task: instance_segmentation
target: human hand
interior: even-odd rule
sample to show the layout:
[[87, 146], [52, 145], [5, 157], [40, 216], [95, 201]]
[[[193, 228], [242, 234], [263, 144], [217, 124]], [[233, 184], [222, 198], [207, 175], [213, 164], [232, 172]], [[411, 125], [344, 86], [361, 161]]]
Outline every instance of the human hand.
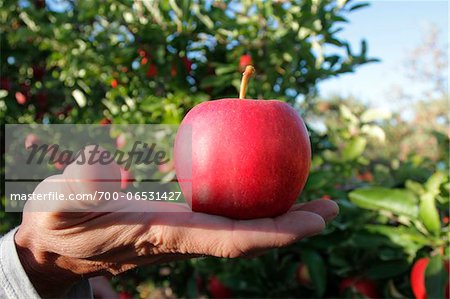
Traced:
[[[52, 203], [52, 210], [43, 212], [36, 206], [42, 202], [28, 202], [23, 213], [23, 221], [15, 237], [16, 247], [23, 266], [39, 294], [44, 297], [57, 297], [62, 295], [75, 283], [83, 277], [91, 277], [108, 274], [116, 275], [137, 266], [161, 263], [182, 259], [204, 256], [231, 258], [251, 256], [271, 248], [286, 246], [306, 237], [320, 233], [324, 229], [325, 223], [337, 216], [338, 208], [334, 201], [318, 200], [299, 205], [295, 205], [285, 214], [277, 217], [251, 220], [235, 220], [213, 215], [192, 212], [188, 205], [180, 204], [140, 201], [119, 200], [103, 202], [64, 202]], [[93, 193], [98, 190], [113, 192], [120, 190], [120, 171], [117, 165], [78, 165], [73, 163], [65, 169], [63, 174], [50, 177], [39, 184], [34, 193], [58, 192], [63, 194], [78, 193]]]

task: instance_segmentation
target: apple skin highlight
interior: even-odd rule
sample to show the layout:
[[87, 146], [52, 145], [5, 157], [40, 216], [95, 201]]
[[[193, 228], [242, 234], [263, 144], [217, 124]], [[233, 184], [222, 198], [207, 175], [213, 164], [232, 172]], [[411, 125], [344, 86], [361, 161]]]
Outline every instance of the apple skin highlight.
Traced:
[[273, 100], [222, 99], [199, 104], [188, 113], [182, 122], [176, 136], [174, 149], [177, 177], [186, 200], [194, 211], [224, 216], [236, 219], [249, 219], [278, 216], [288, 211], [300, 194], [308, 177], [311, 158], [311, 149], [308, 134], [303, 121], [295, 110], [284, 102]]

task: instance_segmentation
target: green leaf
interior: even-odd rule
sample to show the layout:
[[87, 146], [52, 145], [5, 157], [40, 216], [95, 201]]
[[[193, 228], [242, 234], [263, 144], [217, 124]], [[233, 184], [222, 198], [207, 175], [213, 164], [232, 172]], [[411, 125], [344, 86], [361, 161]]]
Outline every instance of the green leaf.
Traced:
[[352, 123], [357, 123], [359, 122], [358, 119], [348, 107], [342, 104], [342, 105], [339, 106], [339, 110], [341, 115], [344, 119], [348, 120]]
[[233, 64], [229, 64], [231, 65], [226, 65], [218, 67], [215, 69], [215, 73], [217, 76], [221, 76], [222, 75], [236, 72], [236, 66]]
[[323, 158], [328, 161], [337, 163], [342, 162], [338, 155], [334, 152], [330, 150], [324, 150], [322, 154]]
[[194, 298], [198, 297], [198, 293], [196, 281], [196, 277], [193, 275], [191, 275], [187, 282], [187, 292], [189, 296], [189, 297]]
[[226, 75], [218, 76], [213, 76], [205, 77], [201, 83], [201, 87], [210, 87], [227, 86], [227, 82], [228, 82], [232, 80], [234, 76], [234, 74], [224, 74]]
[[364, 152], [366, 145], [367, 141], [365, 138], [361, 137], [355, 137], [348, 142], [343, 150], [342, 155], [342, 159], [345, 161], [349, 161], [353, 160], [357, 158]]
[[358, 9], [369, 6], [371, 4], [367, 3], [359, 3], [357, 4], [356, 4], [349, 8], [349, 11], [357, 10]]
[[420, 219], [426, 228], [429, 232], [435, 235], [439, 235], [440, 231], [440, 222], [439, 215], [437, 210], [434, 196], [430, 193], [426, 193], [420, 197], [419, 216]]
[[384, 143], [386, 139], [386, 136], [384, 130], [380, 127], [376, 125], [370, 125], [366, 124], [361, 127], [361, 132], [365, 134], [370, 137], [378, 139], [379, 142]]
[[311, 172], [309, 176], [308, 177], [307, 182], [305, 188], [307, 190], [317, 190], [325, 186], [329, 183], [330, 179], [330, 177], [329, 172], [323, 171], [318, 171], [314, 172]]
[[367, 53], [367, 42], [366, 40], [362, 40], [361, 43], [361, 56], [365, 57]]
[[72, 92], [72, 95], [80, 108], [83, 108], [86, 104], [86, 98], [83, 92], [77, 89]]
[[387, 119], [391, 117], [391, 113], [388, 110], [379, 108], [373, 108], [367, 110], [363, 112], [360, 118], [363, 123], [367, 123], [379, 120]]
[[432, 257], [431, 257], [426, 269], [425, 274], [425, 284], [427, 292], [428, 298], [432, 299], [433, 298], [444, 298], [444, 293], [446, 286], [448, 282], [448, 272], [444, 269], [443, 264], [444, 264], [441, 256], [437, 255]]
[[376, 211], [381, 210], [388, 211], [398, 215], [404, 215], [413, 218], [417, 218], [418, 214], [417, 199], [410, 191], [401, 189], [391, 189], [379, 187], [367, 187], [369, 188], [358, 189], [349, 193], [349, 199], [354, 203], [360, 207], [363, 208]]
[[394, 260], [396, 261], [391, 261], [378, 263], [371, 266], [369, 270], [365, 273], [369, 278], [376, 279], [384, 279], [394, 277], [406, 272], [410, 266], [408, 262], [404, 260]]
[[379, 234], [384, 236], [392, 243], [394, 243], [390, 245], [396, 245], [401, 247], [405, 250], [403, 251], [413, 254], [419, 249], [424, 246], [430, 244], [429, 239], [420, 233], [416, 229], [405, 227], [394, 227], [383, 225], [365, 225], [364, 228], [369, 234]]
[[308, 269], [311, 278], [317, 297], [322, 297], [326, 290], [327, 281], [326, 280], [327, 275], [326, 270], [325, 264], [321, 256], [317, 252], [310, 250], [302, 250], [301, 256]]
[[357, 232], [353, 234], [349, 240], [351, 243], [352, 247], [358, 248], [369, 249], [374, 249], [387, 244], [389, 241], [387, 238], [382, 235], [370, 234], [366, 232], [368, 231], [360, 231], [362, 232]]
[[426, 187], [427, 191], [434, 195], [440, 194], [439, 193], [440, 185], [444, 182], [445, 178], [445, 175], [441, 172], [436, 172], [429, 178], [425, 184], [425, 189]]
[[405, 183], [405, 187], [409, 190], [413, 192], [417, 195], [422, 195], [425, 191], [422, 185], [421, 184], [411, 180], [407, 180]]

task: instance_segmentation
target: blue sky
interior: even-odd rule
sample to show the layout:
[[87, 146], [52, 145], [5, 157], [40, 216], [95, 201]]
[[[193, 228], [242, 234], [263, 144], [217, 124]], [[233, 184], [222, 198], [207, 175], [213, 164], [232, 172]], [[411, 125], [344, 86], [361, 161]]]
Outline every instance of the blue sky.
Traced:
[[[440, 42], [444, 45], [448, 45], [449, 32], [448, 27], [449, 5], [448, 1], [369, 1], [371, 6], [355, 11], [349, 15], [350, 22], [341, 33], [341, 37], [350, 41], [354, 49], [359, 49], [360, 40], [364, 38], [368, 41], [369, 56], [379, 58], [381, 62], [368, 64], [357, 69], [355, 73], [345, 74], [335, 78], [324, 81], [319, 85], [319, 91], [322, 96], [336, 95], [352, 95], [373, 106], [394, 109], [389, 93], [395, 85], [405, 88], [411, 88], [411, 83], [405, 77], [405, 70], [404, 66], [407, 54], [420, 44], [429, 25], [434, 24], [440, 31]], [[415, 85], [415, 89], [419, 90], [420, 86]]]

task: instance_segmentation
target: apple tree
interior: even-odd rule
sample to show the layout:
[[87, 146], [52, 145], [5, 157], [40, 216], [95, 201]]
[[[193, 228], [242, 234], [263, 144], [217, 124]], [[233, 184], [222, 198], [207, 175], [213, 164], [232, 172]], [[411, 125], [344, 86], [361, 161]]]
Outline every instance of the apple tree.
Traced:
[[[352, 45], [339, 35], [348, 25], [348, 15], [366, 6], [363, 2], [341, 0], [195, 1], [152, 1], [0, 0], [1, 55], [0, 60], [0, 117], [3, 123], [101, 123], [128, 124], [178, 124], [189, 110], [199, 102], [237, 96], [242, 68], [252, 63], [258, 71], [247, 92], [251, 98], [277, 99], [290, 103], [304, 116], [310, 132], [313, 154], [310, 177], [299, 201], [320, 198], [336, 200], [341, 208], [341, 215], [328, 226], [323, 234], [284, 249], [274, 250], [255, 259], [229, 260], [205, 258], [137, 269], [114, 278], [112, 282], [117, 291], [145, 297], [159, 292], [167, 296], [196, 297], [202, 295], [214, 297], [353, 297], [357, 294], [376, 287], [379, 297], [413, 297], [409, 274], [413, 265], [422, 256], [429, 259], [424, 282], [430, 297], [442, 297], [447, 273], [442, 265], [449, 245], [448, 205], [449, 201], [448, 156], [445, 149], [427, 157], [410, 152], [401, 159], [395, 144], [399, 127], [390, 121], [395, 117], [348, 100], [338, 99], [323, 101], [317, 99], [317, 84], [322, 80], [353, 71], [359, 66], [376, 60], [368, 55], [368, 45], [363, 39], [359, 45]], [[3, 212], [3, 197], [0, 215], [0, 231], [4, 233], [19, 223], [19, 215]], [[448, 135], [443, 131], [422, 132], [441, 145], [448, 144]], [[406, 132], [414, 132], [415, 128], [403, 123]]]

